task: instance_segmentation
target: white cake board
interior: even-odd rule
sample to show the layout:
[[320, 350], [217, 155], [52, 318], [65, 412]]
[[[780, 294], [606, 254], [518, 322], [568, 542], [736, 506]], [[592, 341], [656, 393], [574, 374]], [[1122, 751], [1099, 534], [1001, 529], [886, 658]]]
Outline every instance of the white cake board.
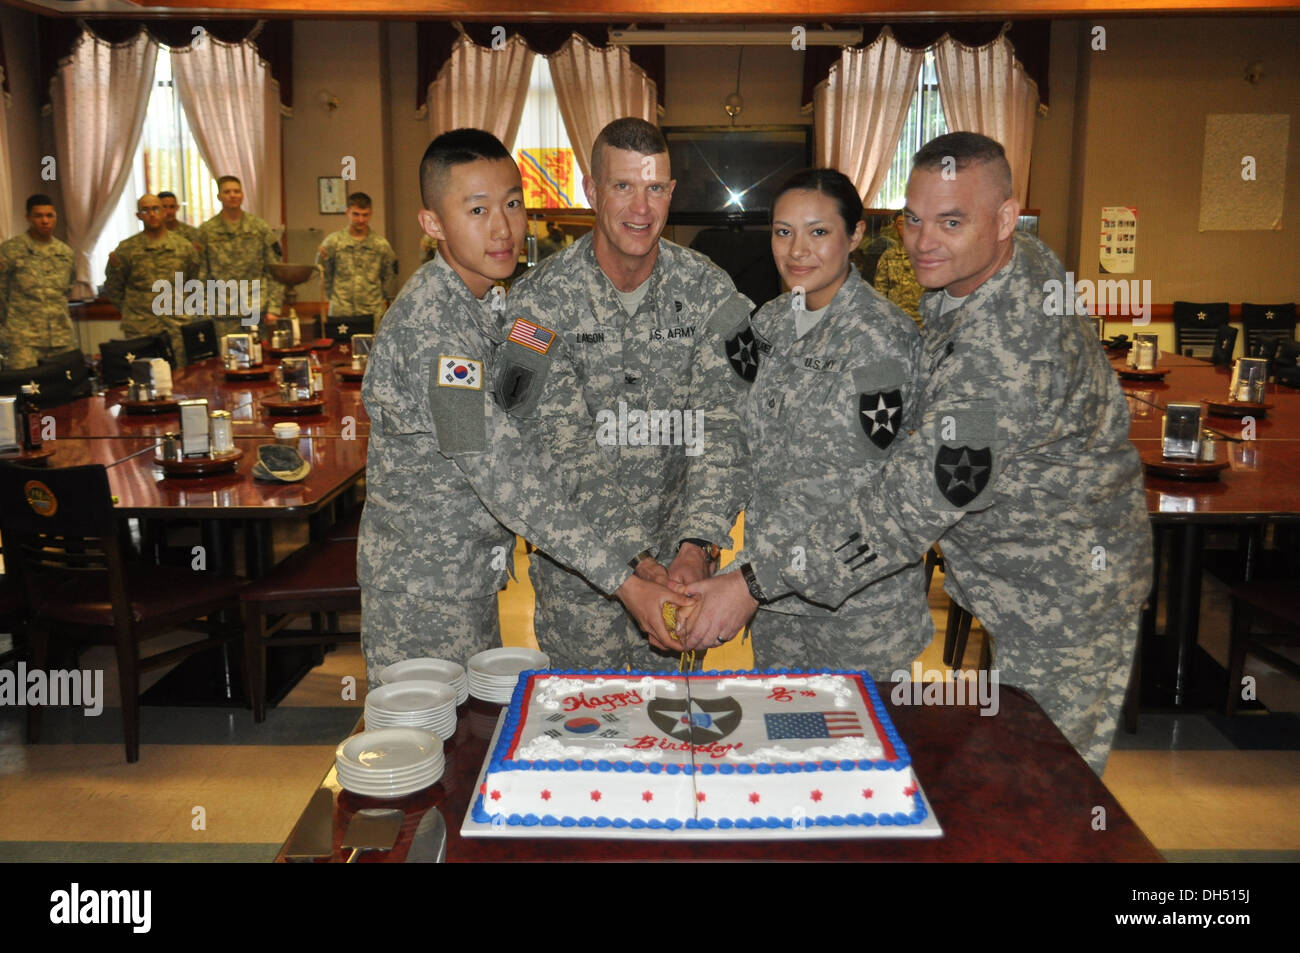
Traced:
[[517, 826], [476, 821], [473, 817], [474, 805], [484, 784], [492, 753], [496, 748], [506, 713], [504, 709], [500, 715], [481, 768], [474, 785], [461, 829], [461, 836], [519, 838], [688, 841], [800, 841], [817, 840], [938, 838], [944, 835], [918, 778], [916, 785], [927, 810], [926, 820], [914, 825], [846, 825], [839, 827], [771, 828], [755, 829], [733, 828], [726, 830], [681, 828], [677, 830], [620, 828]]

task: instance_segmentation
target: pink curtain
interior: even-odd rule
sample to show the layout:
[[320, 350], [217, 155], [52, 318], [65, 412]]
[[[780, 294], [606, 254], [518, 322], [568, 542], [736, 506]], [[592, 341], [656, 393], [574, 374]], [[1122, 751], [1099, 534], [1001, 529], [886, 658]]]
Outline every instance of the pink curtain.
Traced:
[[941, 102], [949, 130], [975, 132], [991, 137], [1003, 145], [1011, 167], [1013, 196], [1023, 206], [1026, 200], [1035, 120], [1039, 99], [1037, 86], [1015, 58], [1013, 49], [1004, 32], [995, 41], [978, 48], [964, 46], [946, 35], [934, 47]]
[[846, 48], [826, 81], [816, 86], [814, 98], [814, 122], [817, 165], [839, 169], [853, 181], [864, 201], [868, 203], [880, 188], [888, 173], [899, 141], [924, 57], [923, 51], [912, 51], [899, 44], [886, 26], [874, 43], [861, 49]]
[[657, 88], [642, 68], [632, 63], [627, 48], [617, 46], [597, 47], [575, 33], [548, 61], [562, 118], [582, 173], [590, 176], [590, 155], [598, 134], [612, 120], [630, 116], [656, 122]]
[[131, 161], [139, 142], [151, 92], [158, 46], [143, 30], [131, 40], [111, 45], [84, 31], [72, 55], [60, 64], [51, 85], [51, 92], [60, 183], [69, 242], [76, 254], [76, 278], [72, 297], [92, 297], [94, 293], [89, 256], [128, 179]]
[[[7, 124], [8, 120], [7, 113], [11, 104], [9, 95], [5, 93], [0, 96], [0, 242], [17, 233], [13, 229], [15, 224], [12, 197], [13, 184], [9, 153]], [[4, 69], [0, 66], [0, 85], [4, 79]]]
[[244, 193], [244, 209], [266, 220], [273, 228], [283, 222], [281, 175], [281, 120], [279, 88], [265, 61], [260, 59], [251, 37], [233, 45], [208, 36], [200, 43], [171, 51], [177, 92], [201, 154], [214, 176], [233, 175], [240, 179]]
[[512, 150], [525, 104], [534, 54], [517, 34], [510, 37], [501, 49], [482, 48], [463, 34], [453, 48], [451, 55], [428, 90], [428, 106], [431, 137], [458, 128], [479, 128], [493, 133], [508, 149]]

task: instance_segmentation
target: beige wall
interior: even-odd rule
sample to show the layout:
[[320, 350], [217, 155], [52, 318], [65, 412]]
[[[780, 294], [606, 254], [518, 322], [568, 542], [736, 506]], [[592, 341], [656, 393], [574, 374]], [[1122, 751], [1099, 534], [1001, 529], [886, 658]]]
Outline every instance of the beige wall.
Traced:
[[[313, 261], [318, 243], [329, 233], [347, 226], [345, 215], [321, 215], [318, 210], [318, 176], [340, 176], [345, 155], [355, 160], [355, 180], [345, 183], [348, 191], [366, 191], [375, 202], [371, 228], [388, 238], [389, 220], [384, 199], [389, 191], [389, 157], [385, 154], [381, 89], [384, 65], [380, 47], [380, 23], [374, 22], [303, 20], [294, 25], [294, 115], [283, 121], [285, 212], [290, 261], [302, 263]], [[327, 112], [316, 99], [325, 90], [340, 98], [339, 108]], [[319, 286], [313, 282], [303, 288], [303, 295], [315, 298]]]
[[[36, 71], [36, 18], [33, 14], [0, 5], [0, 33], [4, 40], [11, 104], [6, 108], [0, 107], [0, 118], [7, 122], [13, 214], [13, 222], [0, 222], [0, 240], [27, 229], [23, 206], [28, 195], [38, 192], [52, 195], [61, 211], [61, 194], [58, 181], [46, 181], [41, 178], [42, 158], [54, 154], [52, 125], [49, 118], [40, 116], [41, 97], [38, 93]], [[61, 221], [55, 233], [66, 236], [66, 224]]]
[[415, 100], [416, 78], [416, 26], [410, 23], [390, 22], [384, 25], [388, 49], [388, 74], [390, 97], [383, 107], [383, 114], [391, 141], [390, 199], [393, 226], [387, 236], [399, 257], [399, 279], [404, 282], [420, 265], [422, 256], [420, 240], [423, 234], [415, 218], [422, 205], [418, 181], [419, 162], [431, 139], [428, 116], [417, 116]]

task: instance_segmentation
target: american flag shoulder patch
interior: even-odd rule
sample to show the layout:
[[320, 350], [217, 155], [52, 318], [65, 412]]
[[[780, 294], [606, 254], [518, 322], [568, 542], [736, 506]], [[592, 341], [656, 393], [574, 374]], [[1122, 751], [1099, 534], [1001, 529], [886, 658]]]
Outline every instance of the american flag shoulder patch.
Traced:
[[455, 356], [440, 355], [438, 362], [437, 382], [439, 387], [454, 387], [478, 390], [482, 388], [483, 372], [483, 365], [481, 361]]
[[507, 339], [542, 354], [546, 354], [556, 337], [553, 331], [521, 318], [515, 320], [509, 333]]

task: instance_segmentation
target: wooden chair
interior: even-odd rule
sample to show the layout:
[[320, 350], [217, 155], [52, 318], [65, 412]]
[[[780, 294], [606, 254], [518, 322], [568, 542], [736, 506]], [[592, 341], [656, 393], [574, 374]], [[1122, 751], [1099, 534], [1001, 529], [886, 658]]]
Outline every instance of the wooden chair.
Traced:
[[[946, 665], [956, 668], [960, 667], [964, 656], [973, 620], [972, 614], [950, 597], [948, 609], [943, 652], [943, 660]], [[944, 569], [944, 560], [939, 548], [936, 544], [927, 552], [924, 563], [925, 581], [925, 590], [928, 596], [935, 568]], [[987, 670], [991, 664], [991, 651], [989, 638], [986, 633], [982, 644], [978, 669]]]
[[[4, 535], [7, 568], [20, 578], [29, 608], [27, 629], [32, 669], [46, 668], [51, 637], [116, 647], [127, 762], [139, 760], [139, 673], [166, 665], [237, 638], [236, 625], [208, 622], [209, 637], [146, 657], [140, 655], [141, 642], [173, 632], [198, 619], [236, 610], [243, 580], [180, 568], [136, 564], [127, 560], [104, 466], [96, 465], [55, 469], [0, 466], [0, 530]], [[40, 707], [29, 707], [29, 742], [39, 741]]]
[[[308, 543], [272, 569], [267, 575], [251, 582], [240, 594], [244, 623], [245, 665], [255, 722], [265, 721], [266, 697], [266, 654], [268, 647], [278, 645], [324, 645], [359, 640], [359, 633], [345, 633], [322, 628], [317, 617], [321, 614], [361, 610], [361, 596], [356, 571], [357, 539]], [[285, 629], [294, 617], [312, 613], [314, 619], [312, 631]]]
[[1220, 327], [1229, 323], [1229, 307], [1228, 302], [1202, 303], [1175, 301], [1173, 305], [1173, 316], [1175, 327], [1176, 351], [1183, 355], [1197, 356], [1195, 352], [1213, 350], [1216, 332]]
[[[1246, 656], [1254, 654], [1295, 677], [1300, 678], [1300, 664], [1277, 651], [1278, 647], [1294, 647], [1300, 644], [1300, 593], [1293, 580], [1283, 579], [1242, 583], [1231, 590], [1232, 603], [1230, 629], [1228, 681], [1225, 711], [1228, 716], [1235, 715], [1241, 699], [1242, 681]], [[1254, 623], [1268, 626], [1271, 630], [1266, 633], [1251, 632]]]

